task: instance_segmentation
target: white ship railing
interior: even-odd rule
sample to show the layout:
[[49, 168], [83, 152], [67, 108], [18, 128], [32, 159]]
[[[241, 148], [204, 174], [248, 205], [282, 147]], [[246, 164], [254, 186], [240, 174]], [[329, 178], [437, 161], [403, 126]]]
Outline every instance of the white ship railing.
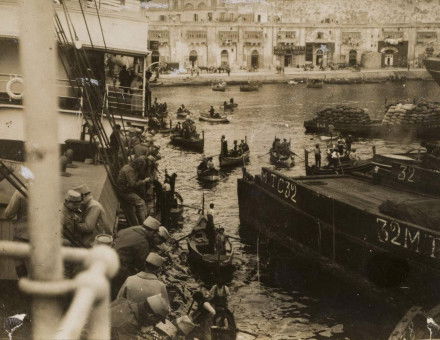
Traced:
[[[57, 281], [40, 281], [23, 278], [19, 280], [19, 288], [26, 293], [34, 296], [45, 297], [55, 297], [75, 293], [69, 308], [64, 315], [54, 333], [54, 339], [79, 339], [83, 329], [87, 324], [87, 339], [110, 339], [110, 286], [109, 281], [117, 272], [119, 268], [119, 260], [115, 251], [107, 246], [97, 246], [90, 249], [65, 247], [61, 248], [61, 255], [64, 261], [83, 265], [86, 269], [71, 280], [64, 279]], [[26, 243], [9, 241], [0, 241], [0, 256], [4, 256], [17, 259], [28, 259], [30, 254], [30, 245]]]
[[106, 84], [106, 104], [110, 113], [116, 115], [116, 117], [120, 115], [136, 116], [143, 117], [145, 116], [145, 98], [143, 89], [133, 88], [115, 85]]

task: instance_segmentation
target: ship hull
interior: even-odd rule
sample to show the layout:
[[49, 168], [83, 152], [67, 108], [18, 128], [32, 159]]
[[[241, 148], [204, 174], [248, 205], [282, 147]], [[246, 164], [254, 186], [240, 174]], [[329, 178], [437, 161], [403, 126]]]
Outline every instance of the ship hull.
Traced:
[[424, 64], [426, 69], [430, 74], [434, 80], [439, 86], [440, 84], [440, 58], [432, 57], [430, 58], [425, 59]]
[[[414, 299], [426, 304], [440, 297], [440, 288], [438, 284], [440, 277], [440, 270], [430, 263], [421, 261], [416, 254], [412, 257], [400, 249], [393, 251], [389, 245], [378, 240], [377, 216], [330, 198], [322, 196], [299, 186], [295, 186], [295, 195], [300, 196], [304, 206], [290, 202], [286, 190], [276, 191], [283, 186], [275, 185], [274, 190], [258, 183], [265, 180], [258, 176], [254, 180], [238, 179], [239, 214], [241, 227], [261, 237], [269, 239], [273, 245], [272, 249], [279, 247], [289, 250], [293, 256], [299, 255], [317, 262], [325, 269], [363, 289], [366, 293], [388, 297], [395, 303], [398, 296], [398, 304], [413, 303]], [[279, 177], [286, 182], [287, 178]], [[400, 228], [405, 228], [401, 222]], [[403, 291], [402, 286], [406, 287]]]

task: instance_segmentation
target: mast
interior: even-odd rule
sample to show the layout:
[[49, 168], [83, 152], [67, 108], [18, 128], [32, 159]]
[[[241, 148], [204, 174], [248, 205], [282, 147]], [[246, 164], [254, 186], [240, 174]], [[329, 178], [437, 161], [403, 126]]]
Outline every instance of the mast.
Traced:
[[[59, 147], [57, 140], [57, 131], [56, 56], [55, 32], [53, 26], [54, 9], [52, 0], [26, 0], [21, 2], [21, 12], [20, 55], [24, 79], [24, 88], [26, 151], [26, 162], [34, 176], [34, 181], [29, 187], [29, 211], [28, 224], [31, 248], [30, 254], [31, 270], [31, 279], [39, 281], [57, 281], [63, 279], [63, 267], [61, 254], [60, 219], [60, 208]], [[52, 339], [54, 334], [54, 325], [58, 325], [62, 315], [62, 307], [57, 297], [37, 296], [33, 297], [32, 306], [33, 339]]]

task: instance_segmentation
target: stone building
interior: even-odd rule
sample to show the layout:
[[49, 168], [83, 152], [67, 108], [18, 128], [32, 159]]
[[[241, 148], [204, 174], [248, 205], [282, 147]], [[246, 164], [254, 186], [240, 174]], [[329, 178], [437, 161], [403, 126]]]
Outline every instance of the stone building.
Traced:
[[146, 16], [150, 26], [149, 37], [152, 62], [160, 60], [180, 68], [229, 66], [233, 69], [266, 69], [273, 70], [279, 67], [301, 67], [305, 65], [324, 66], [339, 64], [355, 66], [361, 63], [363, 55], [371, 52], [380, 53], [382, 67], [403, 67], [419, 65], [425, 55], [440, 53], [440, 42], [438, 38], [440, 27], [440, 1], [425, 0], [361, 0], [356, 2], [348, 0], [322, 0], [318, 1], [298, 0], [269, 0], [265, 1], [245, 0], [154, 0], [147, 3]]

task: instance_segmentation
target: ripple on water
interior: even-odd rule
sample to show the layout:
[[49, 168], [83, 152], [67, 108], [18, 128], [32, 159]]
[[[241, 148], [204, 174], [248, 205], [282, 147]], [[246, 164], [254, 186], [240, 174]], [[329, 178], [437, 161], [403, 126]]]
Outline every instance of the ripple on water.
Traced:
[[[252, 173], [259, 173], [262, 166], [271, 167], [267, 153], [275, 136], [291, 140], [294, 151], [299, 155], [295, 167], [289, 170], [279, 170], [288, 175], [304, 175], [303, 148], [311, 149], [318, 141], [324, 147], [318, 136], [304, 135], [303, 121], [312, 117], [313, 112], [328, 104], [346, 104], [368, 109], [373, 119], [382, 117], [385, 100], [421, 95], [434, 101], [440, 94], [439, 88], [432, 83], [408, 82], [404, 89], [400, 84], [327, 85], [321, 90], [309, 91], [303, 86], [291, 87], [287, 85], [264, 85], [257, 93], [240, 93], [238, 87], [230, 87], [226, 93], [214, 92], [208, 87], [197, 87], [155, 88], [153, 95], [168, 103], [169, 111], [174, 113], [179, 105], [184, 104], [193, 112], [206, 112], [211, 104], [218, 107], [232, 96], [239, 105], [232, 115], [232, 123], [227, 125], [213, 125], [197, 122], [198, 130], [205, 130], [205, 155], [218, 155], [221, 135], [225, 135], [231, 148], [233, 139], [240, 140], [246, 136], [251, 149], [251, 160], [247, 168]], [[232, 293], [230, 304], [235, 313], [240, 328], [261, 334], [258, 339], [366, 339], [386, 339], [393, 326], [378, 327], [393, 317], [384, 310], [367, 308], [355, 298], [348, 298], [342, 303], [338, 302], [339, 296], [327, 286], [332, 286], [332, 279], [327, 277], [321, 279], [327, 285], [319, 285], [304, 277], [305, 284], [299, 284], [304, 272], [297, 270], [293, 284], [281, 285], [270, 280], [257, 282], [255, 249], [234, 241], [238, 268], [230, 285]], [[178, 175], [176, 186], [187, 205], [200, 206], [204, 192], [206, 204], [215, 202], [216, 222], [225, 227], [227, 234], [238, 236], [239, 223], [236, 181], [241, 174], [240, 168], [230, 171], [213, 189], [203, 189], [195, 179], [196, 167], [202, 158], [201, 154], [186, 152], [170, 146], [167, 137], [158, 138], [163, 158], [159, 166], [161, 170], [175, 171]], [[403, 151], [418, 145], [404, 140], [396, 142], [364, 139], [353, 144], [361, 158], [371, 157], [371, 146], [375, 145], [378, 153]], [[187, 209], [185, 217], [185, 227], [178, 235], [186, 235], [196, 221], [195, 210]], [[217, 156], [213, 160], [218, 164]], [[339, 282], [335, 286], [342, 287]]]

